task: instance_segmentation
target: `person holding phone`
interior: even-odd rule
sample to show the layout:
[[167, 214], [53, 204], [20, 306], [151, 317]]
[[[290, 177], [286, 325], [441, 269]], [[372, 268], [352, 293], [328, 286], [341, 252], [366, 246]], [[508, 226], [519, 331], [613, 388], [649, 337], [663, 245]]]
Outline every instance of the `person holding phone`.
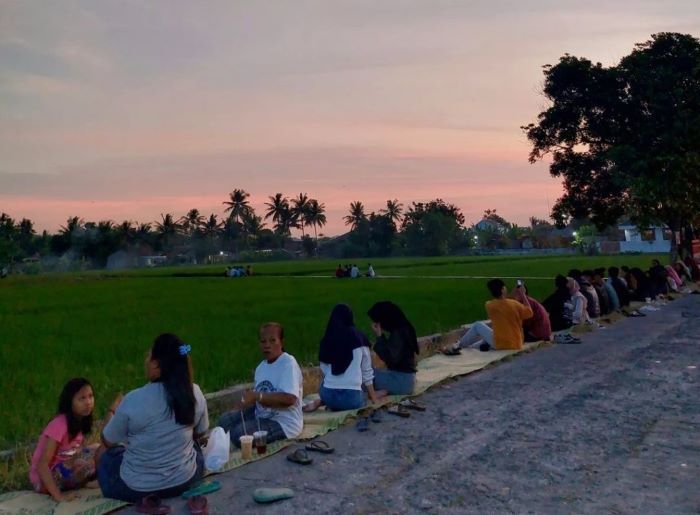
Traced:
[[508, 291], [504, 282], [500, 279], [492, 279], [486, 283], [493, 299], [485, 303], [486, 311], [491, 321], [491, 328], [482, 322], [475, 322], [456, 344], [443, 350], [444, 354], [451, 355], [459, 353], [459, 349], [463, 347], [477, 345], [483, 350], [515, 350], [522, 349], [524, 342], [523, 322], [534, 315], [521, 280], [512, 293], [512, 298], [508, 298]]

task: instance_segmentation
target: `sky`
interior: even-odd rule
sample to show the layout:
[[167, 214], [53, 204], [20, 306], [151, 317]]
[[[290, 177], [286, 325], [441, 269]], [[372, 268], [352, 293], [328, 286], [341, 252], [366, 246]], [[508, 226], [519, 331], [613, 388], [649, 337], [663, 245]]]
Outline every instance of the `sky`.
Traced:
[[547, 105], [542, 93], [542, 67], [568, 52], [610, 66], [656, 32], [675, 31], [700, 36], [700, 9], [697, 0], [586, 1], [546, 0], [262, 0], [142, 1], [0, 0], [0, 212], [32, 219], [39, 230], [55, 231], [71, 216], [100, 220], [152, 222], [168, 211], [179, 217], [192, 208], [222, 216], [223, 203], [234, 188], [246, 189], [259, 215], [270, 195], [280, 192], [291, 197], [303, 192], [325, 204], [328, 222], [321, 232], [330, 235], [346, 231], [342, 218], [352, 201], [363, 201], [367, 212], [381, 209], [388, 198], [405, 204], [441, 198], [461, 208], [469, 225], [478, 221], [485, 209], [493, 209], [510, 221], [526, 225], [530, 216], [545, 218], [561, 190], [561, 181], [550, 177], [547, 163], [528, 164], [529, 145], [519, 126], [532, 122]]

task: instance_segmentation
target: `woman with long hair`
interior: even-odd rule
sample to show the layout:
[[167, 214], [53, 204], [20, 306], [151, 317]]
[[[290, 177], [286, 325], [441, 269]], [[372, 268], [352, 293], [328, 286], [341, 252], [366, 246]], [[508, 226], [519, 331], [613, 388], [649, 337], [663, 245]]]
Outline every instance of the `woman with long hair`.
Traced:
[[391, 395], [408, 395], [412, 393], [415, 386], [416, 360], [419, 350], [415, 328], [408, 320], [402, 310], [395, 303], [388, 301], [382, 301], [374, 304], [368, 311], [368, 315], [372, 321], [372, 328], [377, 338], [374, 350], [379, 358], [385, 363], [386, 368], [375, 368], [375, 374], [374, 387], [378, 390], [385, 390]]
[[145, 372], [149, 383], [128, 393], [121, 402], [117, 401], [108, 412], [108, 418], [102, 433], [103, 444], [108, 448], [98, 464], [98, 480], [103, 493], [107, 497], [143, 504], [154, 503], [152, 496], [169, 497], [180, 495], [203, 476], [204, 466], [202, 453], [196, 440], [207, 431], [209, 422], [206, 402], [199, 386], [193, 383], [191, 347], [174, 334], [164, 333], [156, 338], [145, 360]]

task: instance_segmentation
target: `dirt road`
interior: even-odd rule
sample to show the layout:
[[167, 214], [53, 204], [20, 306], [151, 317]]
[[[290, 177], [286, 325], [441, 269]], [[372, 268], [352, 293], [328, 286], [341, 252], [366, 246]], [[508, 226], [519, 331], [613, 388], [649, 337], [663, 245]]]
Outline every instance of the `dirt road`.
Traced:
[[[337, 449], [335, 455], [314, 455], [314, 465], [303, 467], [285, 461], [286, 452], [217, 477], [223, 484], [222, 490], [210, 496], [210, 513], [512, 513], [700, 513], [700, 296], [693, 295], [673, 302], [645, 318], [627, 319], [609, 328], [585, 335], [583, 345], [554, 345], [432, 389], [419, 399], [429, 410], [404, 420], [384, 414], [383, 421], [360, 434], [350, 425], [323, 438]], [[250, 494], [257, 486], [285, 486], [294, 489], [297, 497], [267, 507], [254, 504]], [[181, 501], [169, 501], [175, 512], [185, 513]]]

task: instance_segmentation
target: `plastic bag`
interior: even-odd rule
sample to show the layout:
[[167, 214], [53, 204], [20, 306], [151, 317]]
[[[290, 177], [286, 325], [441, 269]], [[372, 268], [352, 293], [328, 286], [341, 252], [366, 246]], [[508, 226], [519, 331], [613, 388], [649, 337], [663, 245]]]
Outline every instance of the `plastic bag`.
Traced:
[[206, 447], [204, 447], [203, 452], [205, 462], [205, 466], [208, 471], [217, 472], [221, 471], [228, 461], [230, 449], [230, 437], [229, 433], [224, 431], [223, 427], [215, 427], [210, 433]]

